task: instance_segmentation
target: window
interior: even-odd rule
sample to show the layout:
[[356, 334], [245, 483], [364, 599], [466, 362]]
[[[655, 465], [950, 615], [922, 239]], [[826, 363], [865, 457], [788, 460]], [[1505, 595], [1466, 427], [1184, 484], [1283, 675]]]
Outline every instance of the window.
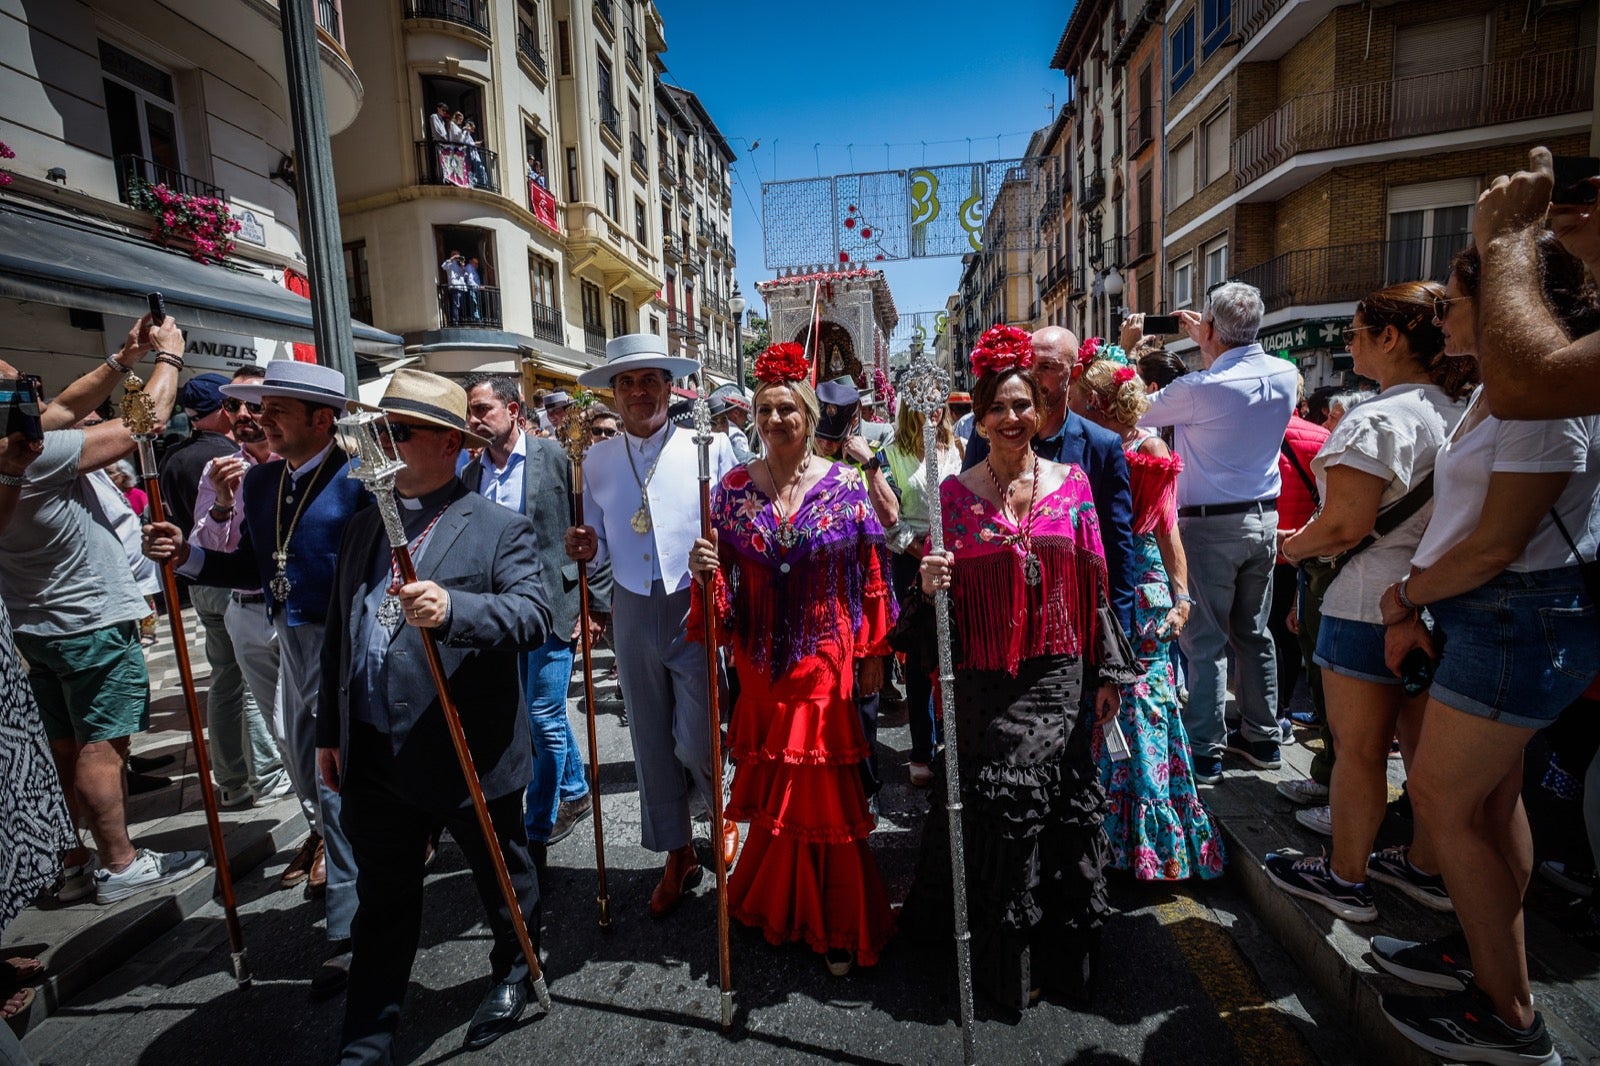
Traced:
[[371, 322], [371, 296], [366, 245], [364, 239], [344, 244], [344, 265], [348, 296], [352, 315], [361, 321]]
[[594, 332], [604, 333], [604, 323], [602, 311], [602, 296], [599, 288], [590, 281], [581, 281], [581, 296], [583, 323], [585, 329]]
[[[112, 154], [119, 166], [119, 181], [123, 186], [123, 199], [127, 198], [127, 183], [130, 176], [137, 175], [154, 184], [184, 185], [176, 113], [173, 80], [170, 74], [102, 40], [99, 45]], [[134, 164], [131, 172], [124, 169], [125, 156], [148, 161], [152, 166]], [[182, 188], [187, 193], [201, 190]]]
[[1201, 170], [1198, 183], [1201, 188], [1231, 172], [1229, 108], [1225, 105], [1203, 123], [1201, 130], [1203, 152], [1200, 157]]
[[1484, 67], [1490, 58], [1489, 17], [1481, 14], [1438, 21], [1397, 25], [1394, 32], [1393, 91], [1393, 135], [1397, 137], [1478, 124], [1485, 105]]
[[1170, 207], [1176, 207], [1186, 202], [1193, 197], [1195, 189], [1195, 138], [1192, 136], [1184, 138], [1170, 153], [1168, 163], [1170, 171]]
[[654, 314], [649, 316], [650, 332], [658, 336], [662, 335], [661, 319], [658, 315]]
[[1391, 282], [1428, 278], [1442, 282], [1448, 277], [1450, 261], [1454, 254], [1472, 242], [1471, 222], [1478, 191], [1477, 179], [1467, 178], [1390, 188], [1388, 196], [1388, 242], [1386, 258], [1387, 280]]
[[575, 147], [565, 148], [567, 187], [567, 201], [581, 201], [583, 198], [579, 184], [580, 176], [578, 161], [578, 153]]
[[529, 160], [537, 162], [541, 171], [546, 174], [545, 184], [548, 184], [547, 140], [534, 126], [525, 126], [525, 137], [526, 155]]
[[537, 8], [533, 0], [517, 0], [518, 37], [519, 43], [525, 42], [530, 47], [537, 50], [539, 37]]
[[639, 135], [642, 142], [644, 135], [644, 126], [639, 101], [637, 97], [630, 93], [628, 98], [630, 127], [631, 131]]
[[634, 203], [634, 236], [640, 244], [648, 245], [649, 241], [646, 206], [643, 200], [635, 198]]
[[602, 56], [597, 55], [597, 85], [599, 96], [602, 100], [614, 102], [613, 81], [613, 72], [609, 61]]
[[1207, 291], [1228, 279], [1228, 238], [1224, 236], [1212, 241], [1203, 246], [1202, 251], [1204, 266], [1204, 283]]
[[1170, 91], [1175, 93], [1192, 77], [1194, 70], [1194, 34], [1193, 11], [1186, 13], [1169, 36], [1169, 65]]
[[612, 336], [622, 336], [633, 332], [628, 321], [629, 311], [627, 304], [622, 298], [613, 296], [610, 301], [612, 321]]
[[620, 221], [619, 210], [619, 190], [617, 174], [605, 167], [603, 181], [605, 210], [608, 216], [615, 221]]
[[572, 75], [572, 54], [568, 24], [564, 19], [557, 22], [557, 44], [560, 75], [569, 77]]
[[1209, 57], [1231, 34], [1231, 0], [1201, 0], [1202, 16], [1202, 58]]
[[546, 308], [555, 308], [559, 306], [559, 291], [557, 287], [557, 269], [554, 263], [540, 256], [530, 255], [529, 259], [530, 277], [530, 289], [533, 302]]
[[1193, 257], [1187, 255], [1173, 261], [1170, 268], [1171, 282], [1169, 287], [1172, 297], [1173, 308], [1189, 307], [1193, 301]]

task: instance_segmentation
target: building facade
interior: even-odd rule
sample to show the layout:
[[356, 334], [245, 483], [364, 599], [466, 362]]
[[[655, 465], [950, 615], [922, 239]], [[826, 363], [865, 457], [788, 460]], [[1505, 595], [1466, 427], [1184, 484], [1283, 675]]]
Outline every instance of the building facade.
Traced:
[[889, 339], [900, 319], [883, 271], [861, 268], [838, 270], [820, 266], [781, 272], [778, 278], [758, 283], [757, 290], [765, 303], [771, 343], [793, 342], [801, 344], [810, 354], [819, 381], [849, 375], [863, 390], [874, 390], [880, 374], [888, 376]]

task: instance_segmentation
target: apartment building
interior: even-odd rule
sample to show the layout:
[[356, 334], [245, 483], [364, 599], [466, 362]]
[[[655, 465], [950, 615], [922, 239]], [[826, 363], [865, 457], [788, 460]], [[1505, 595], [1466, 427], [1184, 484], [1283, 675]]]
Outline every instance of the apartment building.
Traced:
[[1036, 306], [1030, 316], [1035, 330], [1048, 324], [1076, 328], [1071, 301], [1086, 291], [1082, 271], [1075, 268], [1073, 233], [1076, 213], [1072, 197], [1073, 159], [1070, 150], [1076, 117], [1075, 101], [1071, 95], [1076, 83], [1070, 80], [1067, 84], [1068, 97], [1049, 126], [1036, 133], [1029, 143], [1029, 154], [1044, 161], [1039, 176], [1037, 227], [1038, 235], [1032, 262]]
[[1420, 278], [1445, 279], [1451, 255], [1469, 243], [1474, 200], [1488, 181], [1525, 163], [1528, 147], [1545, 143], [1561, 154], [1587, 154], [1594, 99], [1596, 3], [1514, 5], [1465, 0], [1447, 6], [1418, 2], [1339, 4], [1322, 0], [1176, 0], [1165, 11], [1165, 299], [1170, 308], [1199, 307], [1207, 287], [1232, 277], [1261, 287], [1268, 306], [1263, 343], [1302, 366], [1308, 387], [1343, 381], [1351, 372], [1340, 335], [1361, 296], [1390, 282]]
[[657, 81], [657, 139], [661, 223], [666, 281], [651, 315], [651, 330], [657, 333], [664, 314], [670, 352], [701, 359], [711, 377], [721, 383], [735, 380], [735, 319], [728, 302], [733, 291], [736, 260], [731, 238], [732, 197], [729, 168], [736, 157], [695, 92]]
[[[1019, 167], [1006, 174], [980, 231], [981, 249], [964, 255], [958, 290], [947, 313], [946, 326], [955, 352], [968, 354], [984, 331], [994, 324], [1005, 324], [1034, 329], [1039, 312], [1034, 266], [1039, 217], [1040, 183], [1048, 181], [1046, 168]], [[959, 358], [954, 369], [957, 388], [970, 388], [970, 371]], [[1034, 147], [1044, 132], [1038, 130], [1030, 140], [1028, 158], [1035, 158]]]
[[[0, 201], [0, 294], [13, 344], [4, 357], [25, 372], [39, 373], [53, 393], [117, 346], [132, 319], [146, 312], [145, 292], [164, 290], [168, 309], [186, 330], [189, 367], [222, 370], [292, 354], [293, 346], [313, 341], [299, 226], [289, 96], [278, 3], [229, 0], [64, 0], [49, 4], [10, 4], [0, 14], [0, 40], [5, 40], [8, 105], [0, 119], [0, 140], [16, 154], [0, 164], [12, 177]], [[316, 4], [318, 46], [329, 127], [337, 132], [354, 122], [366, 91], [344, 46], [345, 15], [338, 0]], [[358, 323], [354, 328], [358, 351], [368, 355], [397, 354], [400, 338]], [[211, 243], [230, 220], [238, 226], [225, 268]], [[208, 215], [212, 233], [181, 216]]]
[[[346, 0], [350, 55], [370, 85], [381, 85], [355, 123], [332, 141], [351, 301], [405, 339], [407, 353], [433, 372], [458, 375], [481, 370], [515, 371], [526, 356], [536, 360], [539, 378], [549, 385], [570, 384], [584, 369], [603, 361], [608, 338], [649, 328], [648, 311], [664, 282], [657, 160], [656, 80], [667, 41], [654, 3], [631, 0]], [[455, 253], [474, 263], [478, 285], [463, 293], [444, 264]]]

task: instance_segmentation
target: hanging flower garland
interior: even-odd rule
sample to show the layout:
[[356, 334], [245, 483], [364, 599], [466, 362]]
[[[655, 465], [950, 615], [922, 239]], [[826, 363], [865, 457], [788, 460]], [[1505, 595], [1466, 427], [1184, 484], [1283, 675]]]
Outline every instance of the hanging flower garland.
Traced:
[[[0, 159], [11, 159], [15, 158], [15, 152], [7, 145], [4, 142], [0, 142]], [[9, 186], [12, 182], [13, 178], [10, 172], [6, 170], [0, 169], [0, 187]]]
[[173, 191], [164, 183], [154, 185], [141, 181], [132, 185], [130, 199], [132, 207], [152, 213], [156, 220], [150, 239], [165, 246], [181, 241], [189, 242], [191, 258], [203, 263], [221, 262], [235, 249], [234, 235], [240, 228], [240, 223], [232, 217], [226, 203], [217, 198], [191, 195]]
[[897, 395], [893, 383], [882, 367], [874, 369], [874, 391], [879, 401], [884, 404], [885, 410], [894, 413]]

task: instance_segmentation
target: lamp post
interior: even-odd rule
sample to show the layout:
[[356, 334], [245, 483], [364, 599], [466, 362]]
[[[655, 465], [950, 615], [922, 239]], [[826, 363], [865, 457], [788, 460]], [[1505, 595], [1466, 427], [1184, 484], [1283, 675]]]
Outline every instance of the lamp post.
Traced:
[[1120, 325], [1120, 318], [1117, 322], [1112, 321], [1115, 310], [1121, 306], [1119, 298], [1124, 292], [1124, 280], [1116, 266], [1112, 266], [1104, 279], [1103, 290], [1107, 300], [1107, 336]]
[[743, 315], [748, 305], [739, 288], [736, 280], [728, 302], [728, 306], [734, 321], [736, 372], [736, 383], [741, 397], [745, 395], [744, 358], [742, 343], [742, 335]]

